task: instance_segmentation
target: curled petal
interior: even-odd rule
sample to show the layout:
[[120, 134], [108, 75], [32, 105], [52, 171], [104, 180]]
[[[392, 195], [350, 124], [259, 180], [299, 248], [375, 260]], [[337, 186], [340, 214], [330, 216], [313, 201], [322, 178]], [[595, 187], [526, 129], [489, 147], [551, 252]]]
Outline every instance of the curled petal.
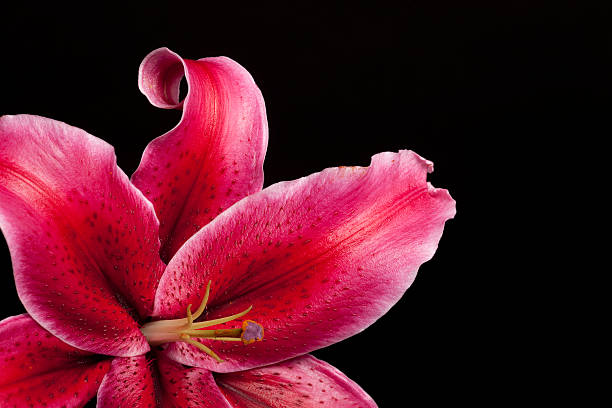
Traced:
[[[139, 87], [153, 105], [162, 108], [183, 108], [182, 120], [174, 129], [152, 141], [146, 149], [139, 167], [132, 177], [132, 181], [154, 205], [161, 224], [162, 258], [167, 262], [186, 240], [225, 209], [242, 198], [261, 189], [263, 182], [263, 164], [268, 138], [267, 122], [263, 97], [248, 72], [233, 60], [225, 57], [207, 58], [195, 61], [183, 59], [165, 47], [151, 52], [142, 62], [139, 73]], [[179, 103], [179, 84], [184, 75], [190, 89], [184, 101]]]
[[136, 357], [118, 357], [113, 359], [110, 369], [104, 378], [98, 392], [97, 401], [98, 408], [112, 408], [119, 407], [142, 408], [158, 407], [156, 400], [153, 372], [150, 365], [145, 356], [138, 356]]
[[71, 407], [82, 406], [94, 396], [103, 377], [110, 367], [110, 361], [104, 361], [88, 352], [77, 349], [64, 343], [45, 330], [26, 314], [8, 318], [0, 322], [0, 359], [2, 366], [0, 373], [0, 407], [29, 407], [34, 406], [57, 407]]
[[150, 313], [156, 286], [164, 266], [159, 257], [158, 223], [151, 205], [117, 166], [114, 152], [111, 146], [81, 130], [53, 120], [29, 115], [0, 117], [0, 224], [10, 250], [18, 294], [29, 314], [46, 329], [65, 342], [79, 348], [98, 353], [124, 356], [146, 352], [149, 348], [131, 314], [145, 316]]
[[234, 407], [249, 408], [269, 407], [274, 408], [297, 408], [332, 407], [336, 408], [373, 407], [377, 406], [370, 396], [355, 383], [334, 367], [309, 355], [300, 357], [277, 364], [245, 371], [225, 374], [215, 374], [215, 380]]
[[[207, 320], [230, 315], [254, 305], [246, 317], [259, 323], [266, 329], [263, 341], [247, 346], [218, 342], [209, 344], [225, 362], [217, 363], [190, 345], [174, 343], [168, 347], [169, 356], [179, 362], [220, 372], [235, 371], [273, 363], [297, 356], [342, 340], [365, 329], [396, 303], [412, 282], [420, 265], [432, 257], [442, 234], [445, 221], [455, 216], [455, 203], [446, 190], [436, 189], [426, 182], [426, 175], [433, 165], [409, 150], [398, 153], [382, 153], [374, 156], [369, 168], [332, 168], [299, 180], [276, 184], [239, 202], [194, 236], [173, 258], [160, 282], [156, 298], [154, 315], [164, 318], [181, 316], [189, 303], [200, 304], [208, 281], [212, 281]], [[237, 322], [231, 322], [217, 328], [234, 328]]]

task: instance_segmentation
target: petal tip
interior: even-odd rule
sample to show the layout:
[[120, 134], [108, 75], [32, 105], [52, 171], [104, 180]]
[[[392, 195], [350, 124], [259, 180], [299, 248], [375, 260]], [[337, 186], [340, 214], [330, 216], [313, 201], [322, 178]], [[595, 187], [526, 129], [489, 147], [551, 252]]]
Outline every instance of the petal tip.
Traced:
[[138, 84], [140, 90], [147, 98], [151, 104], [157, 107], [165, 109], [173, 109], [181, 107], [183, 103], [179, 102], [180, 82], [184, 75], [184, 70], [183, 59], [177, 54], [165, 47], [162, 47], [152, 51], [145, 57], [139, 67]]

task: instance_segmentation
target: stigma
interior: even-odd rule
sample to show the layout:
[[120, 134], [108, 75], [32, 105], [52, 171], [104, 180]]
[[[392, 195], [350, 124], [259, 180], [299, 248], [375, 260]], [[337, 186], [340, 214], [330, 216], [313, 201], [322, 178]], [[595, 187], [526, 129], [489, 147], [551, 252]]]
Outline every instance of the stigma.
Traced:
[[203, 330], [204, 328], [232, 321], [243, 317], [251, 310], [252, 306], [239, 313], [222, 318], [194, 323], [202, 314], [206, 307], [209, 296], [211, 281], [209, 281], [202, 301], [195, 313], [191, 312], [191, 304], [187, 305], [186, 318], [169, 320], [163, 320], [146, 323], [140, 329], [150, 345], [155, 346], [171, 342], [185, 342], [199, 349], [215, 359], [219, 363], [224, 361], [212, 350], [194, 338], [223, 341], [240, 341], [246, 345], [262, 340], [264, 335], [264, 328], [258, 323], [251, 320], [243, 320], [241, 328], [231, 329], [221, 329]]

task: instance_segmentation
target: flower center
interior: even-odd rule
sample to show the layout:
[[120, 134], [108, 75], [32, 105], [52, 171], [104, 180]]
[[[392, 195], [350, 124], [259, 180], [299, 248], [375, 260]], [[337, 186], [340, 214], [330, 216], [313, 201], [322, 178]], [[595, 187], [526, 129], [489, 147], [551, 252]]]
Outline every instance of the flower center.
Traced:
[[243, 317], [251, 310], [252, 306], [241, 312], [230, 316], [196, 323], [193, 322], [204, 312], [209, 297], [211, 281], [209, 280], [202, 303], [194, 314], [191, 313], [191, 304], [188, 305], [186, 313], [188, 317], [180, 319], [156, 321], [144, 324], [140, 330], [147, 339], [148, 343], [155, 346], [170, 342], [185, 342], [192, 345], [205, 352], [219, 362], [224, 361], [208, 347], [193, 338], [204, 338], [209, 340], [230, 341], [241, 341], [246, 345], [263, 339], [264, 329], [260, 324], [251, 320], [243, 320], [241, 328], [231, 329], [201, 330], [204, 328], [228, 322]]

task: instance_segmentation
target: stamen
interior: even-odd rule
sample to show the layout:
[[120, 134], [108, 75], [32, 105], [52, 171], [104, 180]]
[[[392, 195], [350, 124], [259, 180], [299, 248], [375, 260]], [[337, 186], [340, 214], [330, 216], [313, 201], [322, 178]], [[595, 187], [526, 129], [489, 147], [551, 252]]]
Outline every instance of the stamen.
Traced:
[[193, 318], [195, 321], [202, 314], [207, 304], [207, 302], [209, 297], [211, 282], [209, 279], [203, 300], [196, 312]]
[[191, 327], [193, 323], [193, 318], [191, 312], [191, 304], [189, 304], [187, 308], [187, 316], [188, 324], [187, 322], [188, 327]]
[[196, 347], [203, 351], [207, 354], [214, 358], [217, 362], [221, 363], [223, 361], [216, 353], [206, 346], [194, 340], [190, 339], [188, 335], [184, 335], [183, 340], [183, 341]]
[[206, 330], [184, 330], [180, 332], [194, 337], [203, 338], [215, 339], [219, 337], [231, 337], [240, 338], [243, 330], [240, 328], [236, 329], [228, 329]]
[[192, 338], [202, 338], [210, 340], [229, 341], [241, 341], [246, 345], [263, 339], [264, 330], [261, 325], [251, 320], [243, 321], [241, 328], [231, 329], [220, 329], [200, 330], [204, 328], [229, 322], [244, 316], [252, 309], [252, 305], [242, 312], [229, 316], [212, 320], [194, 323], [203, 313], [207, 304], [210, 292], [211, 281], [209, 281], [202, 301], [196, 312], [192, 314], [191, 310], [192, 304], [187, 305], [186, 318], [151, 322], [141, 326], [141, 331], [151, 345], [158, 345], [170, 342], [185, 342], [192, 345], [205, 352], [219, 362], [223, 361], [211, 349]]
[[202, 314], [206, 307], [209, 296], [210, 291], [211, 281], [209, 281], [207, 285], [207, 286], [203, 300], [193, 316], [192, 317], [190, 309], [192, 305], [190, 304], [187, 309], [187, 324], [185, 328], [191, 328], [194, 320], [195, 320], [200, 317], [201, 313]]
[[217, 337], [213, 338], [209, 338], [212, 340], [227, 341], [242, 341], [242, 339], [241, 338], [225, 337]]
[[194, 323], [190, 328], [198, 329], [207, 327], [228, 322], [239, 318], [245, 315], [252, 309], [252, 305], [242, 312], [223, 318], [216, 319], [199, 323]]

